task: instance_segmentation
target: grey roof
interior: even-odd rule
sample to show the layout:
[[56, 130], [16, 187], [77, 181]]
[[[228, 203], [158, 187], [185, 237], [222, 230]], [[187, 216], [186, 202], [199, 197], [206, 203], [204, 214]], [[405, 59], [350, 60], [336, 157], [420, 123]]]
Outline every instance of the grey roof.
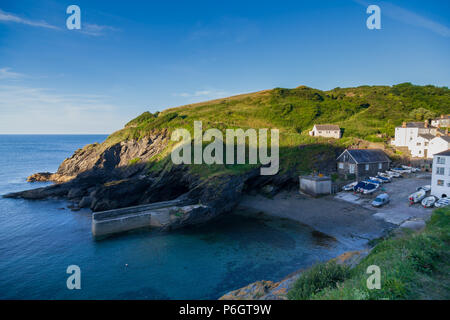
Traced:
[[431, 139], [435, 138], [435, 136], [431, 134], [419, 134], [419, 136], [427, 140], [431, 140]]
[[[348, 149], [343, 153], [348, 152], [354, 160], [358, 163], [364, 163], [385, 162], [390, 162], [389, 158], [383, 150], [379, 149]], [[338, 157], [338, 160], [342, 155]]]
[[447, 150], [433, 155], [436, 156], [436, 155], [443, 156], [450, 156], [450, 149]]
[[315, 127], [319, 130], [329, 130], [334, 131], [338, 130], [339, 132], [340, 128], [338, 125], [326, 124], [316, 124]]
[[425, 128], [425, 123], [423, 122], [408, 122], [407, 124], [406, 122], [406, 127], [411, 127], [411, 128], [415, 127], [420, 128]]
[[450, 143], [450, 136], [441, 136], [439, 137]]

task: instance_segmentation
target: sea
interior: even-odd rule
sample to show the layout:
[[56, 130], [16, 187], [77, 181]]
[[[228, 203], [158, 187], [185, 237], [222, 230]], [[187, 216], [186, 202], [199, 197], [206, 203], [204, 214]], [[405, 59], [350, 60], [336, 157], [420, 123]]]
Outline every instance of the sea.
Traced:
[[[224, 294], [259, 280], [279, 281], [292, 272], [332, 258], [346, 250], [345, 246], [331, 238], [321, 236], [309, 227], [289, 220], [270, 217], [262, 214], [251, 214], [237, 210], [206, 224], [165, 233], [148, 230], [130, 232], [98, 241], [93, 238], [91, 232], [91, 210], [72, 211], [68, 208], [69, 202], [62, 200], [29, 200], [0, 198], [0, 299], [217, 299]], [[0, 195], [12, 192], [46, 186], [52, 183], [26, 183], [27, 176], [37, 172], [55, 172], [62, 161], [72, 155], [75, 150], [91, 143], [104, 141], [107, 135], [0, 135]], [[74, 265], [80, 269], [80, 289], [66, 285], [72, 274], [67, 268]]]

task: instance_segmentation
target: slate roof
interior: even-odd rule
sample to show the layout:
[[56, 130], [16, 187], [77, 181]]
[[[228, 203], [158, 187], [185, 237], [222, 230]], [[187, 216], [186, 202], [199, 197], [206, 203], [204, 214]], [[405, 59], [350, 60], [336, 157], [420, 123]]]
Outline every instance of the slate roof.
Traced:
[[315, 126], [317, 130], [325, 130], [336, 131], [340, 131], [340, 127], [337, 125], [327, 124], [319, 125], [321, 124], [316, 124]]
[[408, 122], [407, 124], [406, 122], [406, 127], [413, 128], [425, 128], [425, 123], [423, 122]]
[[435, 136], [431, 134], [419, 134], [419, 136], [427, 140], [431, 140], [431, 139], [435, 138]]
[[450, 136], [440, 136], [440, 138], [444, 139], [446, 142], [450, 143]]
[[447, 150], [433, 155], [436, 156], [436, 155], [443, 156], [450, 156], [450, 149]]
[[[347, 151], [353, 159], [359, 164], [366, 163], [386, 162], [390, 162], [390, 160], [383, 150], [379, 149], [346, 149], [343, 154]], [[339, 159], [342, 155], [342, 154], [337, 158]]]

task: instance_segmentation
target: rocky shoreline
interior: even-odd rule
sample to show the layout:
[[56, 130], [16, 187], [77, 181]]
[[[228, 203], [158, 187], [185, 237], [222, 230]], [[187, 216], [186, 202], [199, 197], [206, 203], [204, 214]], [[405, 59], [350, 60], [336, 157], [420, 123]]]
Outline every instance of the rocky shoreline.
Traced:
[[164, 129], [151, 133], [147, 137], [137, 140], [126, 140], [116, 143], [112, 143], [107, 140], [101, 144], [91, 144], [75, 151], [71, 157], [63, 161], [55, 173], [46, 172], [36, 173], [26, 179], [30, 182], [54, 182], [54, 185], [18, 192], [10, 193], [2, 196], [8, 198], [20, 198], [33, 200], [56, 199], [64, 199], [70, 202], [69, 207], [75, 211], [81, 208], [89, 208], [95, 212], [172, 200], [184, 200], [188, 204], [195, 203], [207, 206], [211, 209], [211, 218], [223, 213], [231, 211], [238, 203], [244, 190], [256, 186], [263, 186], [272, 183], [271, 192], [275, 192], [286, 183], [290, 182], [291, 177], [287, 175], [274, 176], [269, 178], [259, 175], [259, 169], [251, 170], [241, 174], [225, 174], [209, 176], [205, 178], [193, 173], [186, 165], [173, 165], [170, 160], [170, 155], [162, 161], [163, 165], [156, 169], [151, 167], [155, 156], [160, 157], [168, 147], [169, 139], [169, 132]]

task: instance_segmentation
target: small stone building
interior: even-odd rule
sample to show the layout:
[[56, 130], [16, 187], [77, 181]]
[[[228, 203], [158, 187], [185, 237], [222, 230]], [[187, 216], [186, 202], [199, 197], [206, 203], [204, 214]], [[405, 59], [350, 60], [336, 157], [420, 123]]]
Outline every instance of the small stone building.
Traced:
[[389, 170], [390, 163], [391, 161], [382, 149], [346, 149], [337, 159], [337, 169], [339, 174], [348, 176], [349, 175], [355, 175], [356, 179], [359, 180], [372, 176], [376, 176], [379, 171], [384, 171]]
[[340, 139], [341, 137], [341, 131], [339, 125], [325, 124], [322, 125], [316, 124], [310, 132], [309, 130], [309, 135], [312, 136], [318, 136], [330, 138]]
[[299, 176], [300, 187], [300, 191], [304, 192], [311, 195], [316, 196], [328, 194], [331, 194], [332, 188], [332, 182], [330, 176], [312, 175], [307, 176]]

